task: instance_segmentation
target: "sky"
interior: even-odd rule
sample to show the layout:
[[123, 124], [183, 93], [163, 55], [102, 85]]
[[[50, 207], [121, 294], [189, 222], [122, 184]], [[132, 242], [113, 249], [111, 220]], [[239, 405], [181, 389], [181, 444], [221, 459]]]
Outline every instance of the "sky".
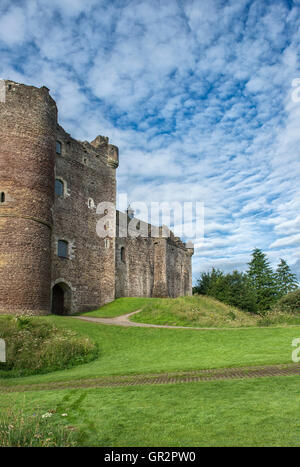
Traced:
[[286, 259], [300, 279], [300, 75], [300, 0], [58, 0], [0, 0], [0, 77], [36, 86], [47, 86], [58, 105], [60, 124], [76, 139], [92, 141], [98, 134], [109, 136], [110, 142], [120, 148], [120, 165], [117, 172], [118, 190], [134, 201], [203, 202], [205, 207], [204, 241], [196, 242], [193, 263], [194, 280], [213, 266], [228, 271], [235, 269], [246, 270], [253, 248], [262, 248], [275, 268], [281, 258]]

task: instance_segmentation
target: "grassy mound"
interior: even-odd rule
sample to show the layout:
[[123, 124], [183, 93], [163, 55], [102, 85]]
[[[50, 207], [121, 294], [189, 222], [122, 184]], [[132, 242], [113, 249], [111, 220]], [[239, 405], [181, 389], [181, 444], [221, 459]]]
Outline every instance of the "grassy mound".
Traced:
[[279, 303], [282, 304], [282, 310], [277, 308], [267, 312], [262, 315], [246, 312], [206, 295], [194, 295], [190, 297], [166, 298], [154, 298], [126, 297], [117, 299], [94, 311], [82, 313], [85, 316], [108, 318], [124, 315], [139, 310], [143, 310], [138, 314], [133, 316], [131, 320], [135, 322], [163, 325], [181, 326], [190, 327], [214, 327], [218, 328], [229, 327], [235, 327], [291, 325], [300, 325], [300, 313], [296, 312], [298, 305], [299, 296], [299, 291], [296, 291], [283, 298]]
[[93, 360], [97, 355], [97, 347], [88, 337], [78, 337], [76, 333], [66, 329], [59, 329], [48, 321], [42, 318], [26, 316], [20, 316], [18, 317], [0, 317], [0, 338], [4, 339], [6, 344], [6, 363], [0, 363], [0, 377], [9, 377], [20, 376], [39, 373], [45, 373], [66, 368]]
[[145, 305], [142, 311], [138, 314], [132, 317], [132, 321], [138, 322], [164, 325], [202, 327], [233, 327], [256, 326], [261, 318], [257, 315], [251, 314], [225, 304], [211, 297], [200, 295], [195, 295], [191, 297], [179, 297], [175, 299], [158, 299]]

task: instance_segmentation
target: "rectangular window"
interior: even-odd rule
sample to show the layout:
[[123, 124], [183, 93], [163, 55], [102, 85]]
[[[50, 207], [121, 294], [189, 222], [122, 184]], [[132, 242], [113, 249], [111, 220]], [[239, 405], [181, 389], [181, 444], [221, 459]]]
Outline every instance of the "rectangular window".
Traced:
[[61, 146], [62, 146], [60, 142], [58, 141], [56, 141], [56, 154], [61, 155]]
[[59, 196], [63, 196], [64, 192], [64, 185], [62, 181], [58, 179], [56, 179], [55, 182], [55, 194]]
[[68, 242], [67, 242], [63, 240], [59, 240], [58, 243], [58, 256], [62, 258], [68, 258]]

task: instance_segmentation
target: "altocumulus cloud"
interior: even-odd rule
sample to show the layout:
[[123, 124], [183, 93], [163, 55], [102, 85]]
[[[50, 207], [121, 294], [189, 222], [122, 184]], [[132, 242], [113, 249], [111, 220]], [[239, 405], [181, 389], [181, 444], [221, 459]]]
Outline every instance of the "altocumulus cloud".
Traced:
[[99, 133], [109, 135], [111, 141], [120, 147], [121, 160], [118, 176], [120, 193], [126, 191], [132, 200], [179, 201], [199, 200], [205, 203], [206, 239], [198, 245], [194, 259], [194, 275], [214, 265], [229, 270], [235, 267], [244, 269], [252, 248], [259, 247], [268, 253], [275, 264], [280, 256], [286, 258], [300, 275], [299, 227], [300, 195], [300, 157], [299, 132], [300, 104], [291, 99], [292, 81], [299, 77], [300, 1], [212, 0], [208, 2], [193, 0], [129, 0], [125, 2], [97, 0], [2, 0], [0, 7], [0, 76], [38, 86], [47, 85], [58, 104], [61, 124], [77, 138], [91, 140]]

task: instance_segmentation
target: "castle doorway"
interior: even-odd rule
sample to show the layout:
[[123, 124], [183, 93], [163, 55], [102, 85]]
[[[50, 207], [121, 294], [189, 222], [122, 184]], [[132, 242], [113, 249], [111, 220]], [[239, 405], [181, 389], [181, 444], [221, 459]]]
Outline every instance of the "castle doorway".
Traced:
[[51, 312], [54, 314], [61, 315], [66, 315], [70, 313], [71, 311], [71, 291], [67, 284], [63, 283], [55, 284], [52, 290], [52, 308]]

